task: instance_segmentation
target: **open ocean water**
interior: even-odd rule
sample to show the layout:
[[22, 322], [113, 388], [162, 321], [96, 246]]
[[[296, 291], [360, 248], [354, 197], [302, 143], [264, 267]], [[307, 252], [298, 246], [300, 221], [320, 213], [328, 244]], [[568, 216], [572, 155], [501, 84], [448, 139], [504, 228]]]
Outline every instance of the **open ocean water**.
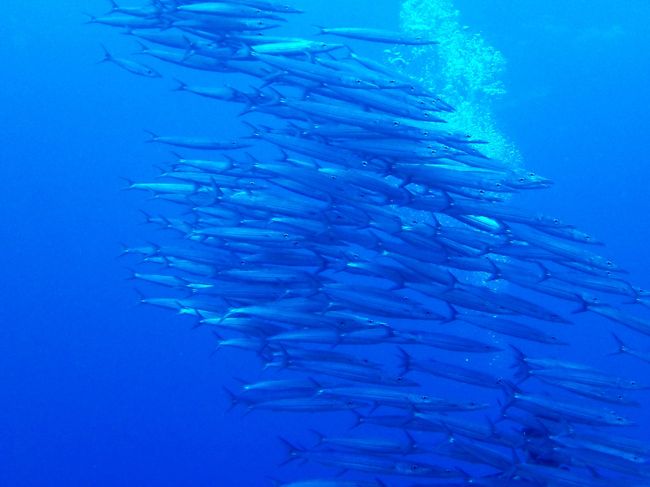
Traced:
[[[226, 347], [213, 354], [217, 341], [206, 326], [194, 329], [198, 318], [153, 306], [138, 305], [141, 293], [148, 297], [166, 294], [150, 283], [128, 280], [134, 269], [153, 273], [131, 256], [119, 257], [123, 248], [155, 244], [187, 246], [189, 239], [144, 223], [143, 209], [153, 215], [179, 215], [179, 204], [149, 202], [150, 193], [123, 190], [132, 181], [150, 181], [175, 159], [166, 145], [147, 143], [147, 130], [164, 135], [217, 137], [229, 141], [250, 135], [251, 130], [237, 121], [241, 106], [174, 91], [174, 77], [192, 84], [223, 85], [222, 73], [197, 72], [138, 55], [138, 43], [119, 28], [87, 23], [87, 14], [104, 15], [111, 3], [100, 1], [8, 1], [2, 5], [0, 56], [3, 65], [0, 89], [0, 270], [0, 486], [263, 486], [303, 479], [381, 479], [387, 486], [444, 485], [442, 480], [350, 471], [339, 477], [343, 466], [325, 467], [314, 461], [290, 461], [278, 435], [309, 450], [318, 440], [312, 429], [334, 436], [345, 435], [356, 420], [353, 411], [301, 413], [233, 408], [224, 387], [237, 392], [241, 382], [283, 377], [281, 373], [261, 372], [262, 363], [254, 353]], [[426, 34], [441, 44], [425, 49], [328, 37], [390, 67], [415, 75], [460, 106], [453, 124], [477, 137], [489, 133], [508, 163], [530, 169], [555, 183], [549, 188], [517, 194], [507, 201], [531, 215], [551, 214], [607, 243], [595, 248], [629, 272], [622, 277], [636, 286], [650, 286], [650, 215], [648, 138], [650, 97], [650, 3], [641, 0], [520, 2], [515, 0], [339, 1], [294, 0], [304, 14], [291, 16], [281, 35], [314, 38], [318, 26], [375, 28], [408, 33], [413, 23], [438, 26]], [[650, 384], [650, 365], [628, 354], [607, 356], [616, 349], [611, 329], [635, 350], [650, 351], [650, 338], [592, 313], [572, 314], [573, 307], [534, 295], [537, 304], [560, 310], [574, 325], [534, 322], [539, 328], [556, 330], [568, 346], [552, 347], [464, 327], [459, 337], [480, 339], [504, 350], [486, 358], [460, 354], [462, 364], [499, 375], [513, 373], [514, 356], [507, 344], [517, 344], [528, 356], [559, 358], [587, 364], [616, 377]], [[631, 391], [638, 407], [602, 404], [529, 379], [520, 387], [576, 402], [615, 409], [636, 423], [631, 427], [592, 429], [646, 441], [650, 436], [649, 391]], [[415, 373], [423, 388], [438, 397], [489, 402], [488, 415], [496, 419], [509, 394]], [[566, 457], [545, 462], [559, 472], [578, 471], [587, 485], [605, 485], [601, 473], [613, 485], [650, 485], [650, 479], [608, 470], [602, 457], [568, 469]], [[500, 471], [468, 460], [465, 450], [453, 458], [428, 454], [416, 458], [474, 477]], [[165, 75], [161, 80], [134, 75], [111, 63], [101, 63], [103, 44], [116, 56], [144, 62]], [[551, 482], [541, 472], [523, 473], [515, 465], [491, 485], [573, 485], [565, 478]], [[342, 345], [323, 349], [365, 355], [397, 371], [397, 349]], [[419, 444], [446, 445], [449, 430], [441, 433], [412, 432]], [[404, 346], [420, 358], [451, 359], [450, 351]], [[361, 430], [352, 433], [401, 440], [401, 428]], [[515, 464], [534, 463], [520, 446], [500, 450]], [[261, 81], [235, 74], [228, 80], [243, 91]], [[267, 160], [280, 154], [269, 145], [255, 145], [255, 157]], [[363, 415], [397, 414], [371, 400]], [[647, 319], [648, 311], [639, 303], [624, 308]], [[212, 153], [177, 149], [181, 154], [220, 158]], [[351, 287], [369, 285], [362, 274], [351, 279]], [[642, 474], [650, 467], [645, 460], [634, 463]], [[463, 282], [479, 285], [482, 278], [473, 275]], [[566, 429], [571, 421], [559, 419], [554, 425]], [[407, 420], [413, 412], [407, 405], [401, 413]], [[269, 124], [254, 114], [250, 120]], [[483, 421], [483, 411], [471, 418]]]

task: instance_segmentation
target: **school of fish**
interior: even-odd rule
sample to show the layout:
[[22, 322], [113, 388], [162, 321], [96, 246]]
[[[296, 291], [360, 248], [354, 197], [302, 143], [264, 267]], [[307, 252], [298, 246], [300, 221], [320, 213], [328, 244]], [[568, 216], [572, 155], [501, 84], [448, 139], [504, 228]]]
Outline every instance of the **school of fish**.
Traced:
[[[558, 349], [571, 350], [561, 337], [578, 311], [610, 320], [616, 352], [650, 363], [650, 350], [642, 345], [650, 330], [650, 295], [626, 281], [624, 271], [601, 254], [602, 244], [568, 223], [516, 208], [516, 192], [547, 188], [552, 181], [485, 156], [480, 149], [485, 142], [447, 129], [444, 116], [454, 110], [417, 80], [351, 48], [349, 44], [426, 45], [436, 40], [370, 28], [324, 27], [307, 38], [272, 36], [300, 14], [299, 9], [265, 0], [156, 0], [143, 6], [121, 7], [113, 2], [111, 11], [88, 22], [117, 27], [140, 43], [143, 55], [183, 67], [176, 90], [239, 106], [248, 135], [237, 140], [151, 133], [150, 141], [171, 146], [176, 158], [155, 181], [128, 183], [129, 189], [144, 190], [176, 212], [146, 219], [183, 238], [123, 250], [139, 257], [147, 271], [134, 271], [133, 278], [158, 285], [161, 295], [142, 295], [140, 301], [194, 317], [197, 326], [210, 327], [220, 347], [237, 347], [259, 358], [266, 375], [229, 393], [233, 404], [248, 410], [349, 415], [357, 427], [336, 433], [315, 432], [309, 446], [282, 437], [288, 458], [329, 467], [327, 478], [275, 481], [280, 487], [478, 486], [650, 486], [650, 445], [633, 437], [627, 412], [639, 407], [648, 384], [610, 369], [558, 358]], [[104, 47], [105, 60], [139, 76], [162, 78], [161, 69], [139, 60], [114, 56]], [[213, 74], [215, 83], [197, 85], [191, 83], [192, 69]], [[619, 338], [619, 327], [638, 337], [633, 347]], [[497, 356], [513, 368], [492, 366]], [[590, 329], [573, 329], [571, 336], [590, 334]]]

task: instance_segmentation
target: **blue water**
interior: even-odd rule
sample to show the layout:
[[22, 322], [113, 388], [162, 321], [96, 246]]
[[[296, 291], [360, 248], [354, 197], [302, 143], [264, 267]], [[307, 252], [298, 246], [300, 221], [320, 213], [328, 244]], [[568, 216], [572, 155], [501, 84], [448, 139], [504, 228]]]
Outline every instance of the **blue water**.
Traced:
[[[238, 411], [226, 414], [228, 400], [220, 386], [233, 384], [232, 376], [256, 377], [259, 366], [249, 356], [229, 350], [210, 357], [214, 342], [207, 330], [191, 330], [191, 321], [163, 310], [140, 306], [124, 260], [119, 260], [120, 242], [143, 243], [162, 236], [144, 225], [138, 210], [146, 205], [143, 195], [119, 191], [126, 184], [119, 178], [146, 179], [157, 174], [152, 165], [169, 158], [167, 150], [143, 143], [147, 128], [166, 134], [238, 135], [244, 132], [230, 122], [237, 111], [185, 94], [171, 94], [169, 81], [139, 79], [111, 65], [95, 64], [102, 57], [100, 43], [125, 54], [137, 49], [113, 28], [85, 25], [83, 11], [100, 13], [106, 9], [105, 1], [5, 2], [0, 26], [0, 486], [267, 486], [267, 476], [290, 477], [297, 472], [323, 472], [314, 466], [276, 467], [285, 458], [275, 436], [294, 434], [308, 443], [301, 416], [257, 412], [243, 417]], [[496, 104], [498, 125], [522, 150], [526, 165], [557, 183], [550, 189], [519, 200], [530, 209], [560, 216], [607, 242], [607, 253], [630, 272], [630, 281], [650, 286], [648, 181], [650, 175], [647, 141], [650, 119], [650, 41], [647, 32], [650, 3], [631, 0], [624, 7], [608, 0], [519, 2], [513, 0], [457, 0], [457, 8], [471, 31], [479, 32], [508, 59], [506, 83], [509, 94]], [[397, 28], [399, 1], [295, 2], [310, 12], [295, 25], [296, 32], [312, 32], [311, 23]], [[607, 335], [590, 333], [603, 324], [589, 317], [576, 329], [576, 354], [588, 354], [594, 343]], [[618, 360], [615, 373], [648, 377], [648, 369], [633, 360]], [[343, 415], [303, 419], [327, 428], [352, 422]], [[650, 420], [645, 409], [633, 413], [644, 426], [635, 431], [647, 434]], [[611, 349], [612, 343], [596, 343], [599, 352]]]

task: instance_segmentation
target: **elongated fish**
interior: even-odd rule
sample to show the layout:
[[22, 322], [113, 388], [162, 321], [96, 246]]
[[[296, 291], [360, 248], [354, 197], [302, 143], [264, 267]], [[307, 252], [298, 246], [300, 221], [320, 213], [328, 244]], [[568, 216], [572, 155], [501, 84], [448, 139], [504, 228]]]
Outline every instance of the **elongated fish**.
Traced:
[[408, 45], [427, 45], [438, 44], [438, 41], [427, 39], [422, 36], [409, 36], [402, 33], [387, 31], [378, 29], [346, 27], [344, 28], [330, 28], [320, 27], [320, 34], [337, 36], [368, 41], [382, 43]]
[[144, 64], [127, 59], [113, 57], [106, 47], [102, 46], [104, 50], [104, 59], [100, 62], [110, 62], [131, 73], [141, 76], [152, 78], [159, 78], [163, 76], [153, 68]]

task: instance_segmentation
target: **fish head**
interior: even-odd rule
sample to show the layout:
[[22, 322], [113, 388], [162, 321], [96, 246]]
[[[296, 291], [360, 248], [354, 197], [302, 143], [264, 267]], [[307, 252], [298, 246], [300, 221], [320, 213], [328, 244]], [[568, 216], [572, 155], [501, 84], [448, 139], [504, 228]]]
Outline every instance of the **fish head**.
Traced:
[[282, 12], [283, 13], [300, 14], [304, 13], [304, 10], [302, 10], [287, 4], [283, 4], [279, 6], [278, 5], [277, 10]]
[[521, 172], [516, 174], [514, 179], [511, 185], [519, 189], [538, 189], [550, 187], [553, 183], [553, 181], [549, 179], [539, 175], [533, 172]]

